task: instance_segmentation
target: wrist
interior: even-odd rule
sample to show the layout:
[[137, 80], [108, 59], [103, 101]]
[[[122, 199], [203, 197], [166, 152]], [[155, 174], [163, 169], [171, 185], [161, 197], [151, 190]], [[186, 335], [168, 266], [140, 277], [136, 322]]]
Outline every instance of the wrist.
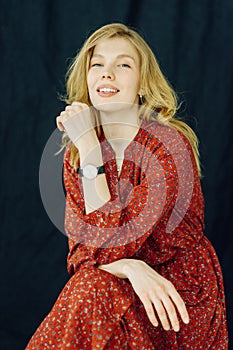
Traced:
[[124, 261], [122, 267], [122, 273], [127, 277], [125, 278], [130, 278], [133, 274], [137, 273], [138, 268], [143, 264], [145, 264], [144, 261], [139, 260], [135, 259], [123, 259]]
[[89, 130], [89, 131], [82, 135], [77, 139], [74, 142], [75, 146], [80, 150], [84, 149], [85, 150], [91, 147], [93, 147], [99, 144], [99, 141], [96, 133], [95, 130]]
[[[99, 265], [98, 268], [99, 268], [113, 274], [114, 275], [118, 277], [123, 279], [128, 278], [131, 274], [131, 269], [135, 269], [137, 263], [134, 263], [134, 259], [123, 258], [121, 259], [120, 259], [108, 264]], [[136, 260], [135, 260], [136, 262], [138, 261]]]
[[98, 139], [96, 135], [95, 133], [95, 135], [83, 136], [82, 139], [76, 145], [79, 151], [80, 159], [80, 166], [83, 168], [86, 164], [91, 164], [95, 166], [102, 166], [103, 164], [103, 160], [101, 147]]

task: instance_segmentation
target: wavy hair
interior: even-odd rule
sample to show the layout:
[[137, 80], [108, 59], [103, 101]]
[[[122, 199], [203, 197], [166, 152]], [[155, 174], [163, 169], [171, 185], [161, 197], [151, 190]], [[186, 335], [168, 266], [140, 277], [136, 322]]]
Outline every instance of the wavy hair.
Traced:
[[[179, 117], [174, 117], [180, 106], [178, 106], [178, 97], [168, 81], [161, 71], [154, 54], [149, 46], [142, 37], [136, 31], [121, 23], [111, 23], [103, 26], [90, 35], [84, 43], [82, 47], [78, 52], [76, 56], [72, 61], [66, 73], [66, 95], [60, 98], [68, 104], [70, 104], [75, 101], [85, 103], [89, 106], [92, 106], [89, 96], [87, 82], [87, 75], [89, 68], [91, 58], [96, 44], [100, 41], [112, 38], [125, 38], [137, 49], [140, 59], [140, 81], [143, 92], [143, 98], [141, 103], [144, 110], [157, 112], [156, 120], [160, 123], [175, 128], [185, 135], [192, 147], [198, 171], [199, 177], [202, 178], [199, 156], [199, 151], [198, 146], [199, 142], [197, 137], [193, 130], [183, 121]], [[71, 149], [70, 162], [76, 170], [79, 156], [78, 150], [73, 143]], [[68, 135], [64, 132], [62, 140], [63, 148], [70, 142]], [[153, 119], [153, 113], [144, 113], [142, 118], [149, 119]], [[96, 126], [96, 131], [99, 136], [101, 130], [100, 126]], [[98, 119], [98, 111], [96, 117]]]

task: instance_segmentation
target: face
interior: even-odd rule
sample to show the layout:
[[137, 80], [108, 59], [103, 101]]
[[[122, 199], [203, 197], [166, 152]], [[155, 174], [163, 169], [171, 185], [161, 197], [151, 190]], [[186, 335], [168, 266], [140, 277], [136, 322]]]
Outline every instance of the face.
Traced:
[[90, 63], [87, 79], [89, 94], [93, 106], [103, 105], [107, 106], [108, 104], [115, 103], [138, 104], [138, 99], [140, 92], [140, 60], [139, 55], [136, 49], [127, 39], [121, 38], [112, 38], [101, 41], [95, 46]]

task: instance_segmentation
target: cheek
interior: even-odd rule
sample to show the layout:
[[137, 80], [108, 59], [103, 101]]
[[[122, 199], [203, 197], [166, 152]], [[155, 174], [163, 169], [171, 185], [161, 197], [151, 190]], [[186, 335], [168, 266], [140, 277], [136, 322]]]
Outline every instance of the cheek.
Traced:
[[87, 76], [87, 81], [88, 89], [91, 89], [93, 87], [95, 79], [93, 74], [90, 72], [89, 72]]
[[87, 76], [87, 81], [88, 91], [91, 85], [91, 78], [89, 73]]
[[95, 81], [95, 76], [93, 74], [89, 73], [88, 72], [87, 79], [87, 85], [89, 97], [92, 104], [95, 105], [96, 101], [95, 88], [96, 84], [95, 83], [96, 79]]
[[123, 77], [121, 77], [125, 79], [126, 82], [127, 80], [127, 85], [131, 87], [131, 89], [138, 89], [138, 88], [140, 85], [140, 80], [138, 76], [134, 74], [130, 74], [126, 77], [127, 76]]

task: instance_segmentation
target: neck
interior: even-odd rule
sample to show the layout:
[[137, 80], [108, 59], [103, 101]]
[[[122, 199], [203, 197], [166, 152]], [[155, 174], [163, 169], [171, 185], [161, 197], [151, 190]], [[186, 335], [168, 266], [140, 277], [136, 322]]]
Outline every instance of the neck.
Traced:
[[116, 144], [120, 145], [126, 144], [131, 141], [138, 131], [139, 127], [138, 112], [138, 105], [132, 105], [125, 108], [113, 108], [115, 109], [110, 111], [106, 111], [100, 110], [100, 116], [101, 122], [105, 136], [112, 145]]

